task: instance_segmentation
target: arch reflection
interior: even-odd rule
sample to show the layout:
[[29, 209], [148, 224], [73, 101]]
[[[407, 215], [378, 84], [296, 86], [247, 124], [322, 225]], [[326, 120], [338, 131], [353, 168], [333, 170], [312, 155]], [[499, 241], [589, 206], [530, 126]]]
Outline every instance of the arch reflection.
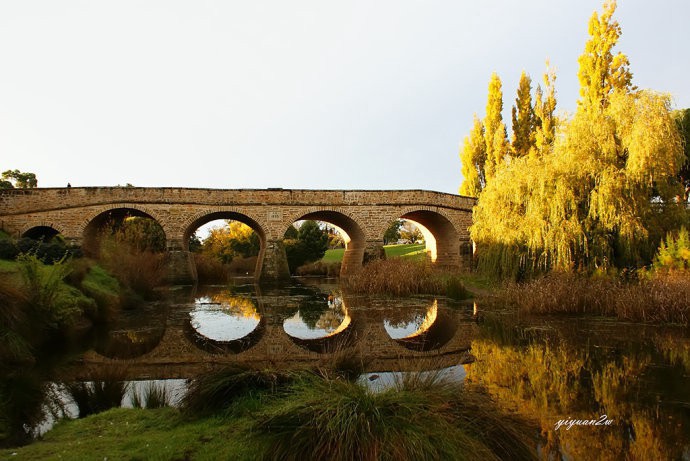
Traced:
[[293, 342], [303, 347], [316, 352], [330, 352], [349, 344], [352, 319], [345, 304], [341, 293], [331, 293], [325, 298], [318, 296], [309, 298], [301, 302], [296, 313], [283, 321], [283, 328]]
[[94, 350], [98, 353], [106, 357], [113, 359], [132, 359], [143, 355], [153, 350], [160, 342], [165, 332], [165, 326], [160, 327], [138, 328], [121, 329], [105, 331], [101, 332], [94, 344]]
[[189, 325], [193, 343], [205, 350], [211, 352], [240, 352], [246, 350], [256, 344], [261, 338], [264, 328], [264, 322], [254, 302], [248, 297], [234, 295], [227, 291], [220, 292], [196, 298], [193, 309], [189, 312]]
[[458, 325], [447, 313], [439, 312], [438, 302], [435, 298], [433, 302], [425, 311], [419, 309], [393, 312], [389, 312], [384, 321], [384, 327], [388, 335], [400, 345], [408, 349], [416, 351], [426, 351], [440, 348], [453, 338]]

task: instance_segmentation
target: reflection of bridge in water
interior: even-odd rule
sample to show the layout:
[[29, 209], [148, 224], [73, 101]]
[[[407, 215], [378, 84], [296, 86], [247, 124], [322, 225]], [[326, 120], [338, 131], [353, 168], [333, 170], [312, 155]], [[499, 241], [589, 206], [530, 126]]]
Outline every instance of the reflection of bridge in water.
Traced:
[[243, 338], [231, 341], [213, 341], [203, 337], [193, 329], [188, 315], [170, 315], [164, 325], [132, 334], [123, 334], [113, 339], [109, 347], [97, 347], [85, 353], [77, 364], [61, 372], [60, 380], [93, 380], [110, 378], [115, 374], [120, 379], [145, 379], [188, 378], [229, 365], [237, 364], [259, 369], [292, 369], [332, 366], [340, 360], [361, 360], [363, 372], [400, 371], [447, 368], [470, 360], [469, 350], [471, 342], [476, 336], [477, 327], [467, 309], [437, 308], [437, 301], [428, 301], [428, 314], [417, 331], [398, 339], [392, 338], [386, 329], [386, 320], [398, 309], [385, 306], [367, 306], [346, 307], [345, 326], [336, 328], [336, 333], [317, 339], [300, 339], [289, 335], [284, 328], [284, 320], [295, 313], [294, 302], [288, 298], [258, 297], [271, 304], [272, 310], [264, 309], [261, 300], [257, 308], [261, 318], [256, 329]]

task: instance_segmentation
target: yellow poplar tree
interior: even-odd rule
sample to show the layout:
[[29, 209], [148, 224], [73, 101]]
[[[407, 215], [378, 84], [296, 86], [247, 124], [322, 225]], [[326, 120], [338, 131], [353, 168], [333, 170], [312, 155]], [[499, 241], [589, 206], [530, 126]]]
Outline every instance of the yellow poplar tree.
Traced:
[[557, 121], [555, 114], [556, 105], [555, 86], [556, 75], [553, 69], [549, 66], [547, 61], [547, 70], [543, 77], [544, 89], [538, 84], [535, 94], [534, 112], [535, 118], [534, 152], [540, 155], [550, 150], [553, 144], [555, 137]]
[[475, 113], [473, 127], [469, 135], [465, 137], [462, 149], [460, 153], [460, 158], [462, 166], [463, 181], [459, 190], [460, 195], [478, 197], [486, 182], [485, 173], [486, 151], [484, 136], [484, 127]]
[[616, 90], [632, 91], [632, 74], [629, 69], [629, 61], [626, 55], [619, 52], [615, 56], [612, 51], [621, 35], [621, 28], [618, 22], [611, 18], [616, 8], [616, 0], [611, 0], [604, 3], [601, 15], [594, 12], [590, 19], [588, 29], [591, 38], [586, 44], [584, 52], [578, 59], [579, 67], [578, 77], [580, 84], [580, 94], [581, 98], [578, 103], [578, 110], [602, 109], [606, 107], [609, 95]]
[[488, 89], [488, 96], [486, 110], [486, 115], [484, 121], [484, 136], [486, 151], [485, 175], [487, 184], [489, 183], [499, 167], [504, 163], [504, 158], [507, 153], [509, 148], [507, 138], [506, 128], [502, 118], [503, 103], [502, 84], [498, 75], [494, 72], [491, 77]]

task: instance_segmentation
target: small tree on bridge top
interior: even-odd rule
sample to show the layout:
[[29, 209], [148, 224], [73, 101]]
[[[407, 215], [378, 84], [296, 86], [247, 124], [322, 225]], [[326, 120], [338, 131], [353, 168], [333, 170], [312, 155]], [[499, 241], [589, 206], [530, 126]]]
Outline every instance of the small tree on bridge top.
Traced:
[[37, 179], [35, 173], [26, 172], [22, 172], [17, 169], [13, 170], [7, 170], [2, 173], [2, 180], [0, 180], [0, 189], [25, 188], [37, 188]]

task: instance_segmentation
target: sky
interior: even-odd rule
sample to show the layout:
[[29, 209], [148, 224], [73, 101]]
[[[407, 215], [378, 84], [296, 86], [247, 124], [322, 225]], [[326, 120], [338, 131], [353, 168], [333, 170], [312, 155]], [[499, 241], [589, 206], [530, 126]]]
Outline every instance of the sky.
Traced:
[[[36, 173], [40, 187], [133, 185], [213, 188], [424, 189], [456, 194], [462, 178], [458, 150], [472, 123], [473, 113], [483, 118], [489, 77], [495, 70], [504, 82], [504, 117], [509, 117], [521, 71], [540, 82], [547, 58], [557, 73], [558, 110], [572, 113], [578, 97], [577, 61], [587, 39], [587, 21], [602, 2], [587, 0], [502, 0], [488, 1], [396, 0], [358, 1], [140, 1], [0, 0], [0, 170], [17, 169]], [[615, 15], [624, 30], [617, 49], [629, 56], [636, 86], [671, 93], [676, 108], [690, 107], [690, 26], [690, 3], [685, 0], [621, 0]]]

